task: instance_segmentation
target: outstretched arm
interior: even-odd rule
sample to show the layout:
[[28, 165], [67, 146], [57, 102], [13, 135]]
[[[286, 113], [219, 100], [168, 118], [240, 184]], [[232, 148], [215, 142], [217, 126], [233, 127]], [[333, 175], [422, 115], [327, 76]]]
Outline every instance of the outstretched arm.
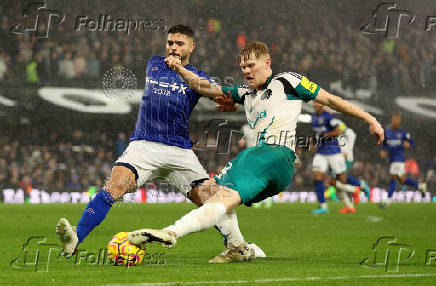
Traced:
[[384, 131], [382, 127], [374, 117], [357, 106], [352, 103], [337, 96], [333, 95], [329, 93], [323, 89], [320, 89], [317, 96], [314, 100], [319, 103], [326, 105], [335, 110], [353, 117], [363, 120], [369, 124], [369, 130], [372, 135], [376, 137], [378, 146], [382, 143], [384, 139]]
[[222, 94], [221, 86], [219, 85], [212, 84], [206, 79], [202, 78], [196, 74], [188, 70], [181, 65], [180, 59], [173, 56], [168, 56], [165, 60], [169, 67], [178, 73], [182, 78], [186, 82], [190, 88], [202, 95], [216, 100], [216, 97]]

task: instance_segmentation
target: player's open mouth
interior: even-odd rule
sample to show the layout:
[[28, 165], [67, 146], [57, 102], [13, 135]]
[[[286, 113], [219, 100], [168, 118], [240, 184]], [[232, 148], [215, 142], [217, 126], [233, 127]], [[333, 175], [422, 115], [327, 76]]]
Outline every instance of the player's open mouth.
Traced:
[[252, 77], [246, 77], [246, 79], [249, 83], [250, 82], [254, 81], [254, 78]]
[[180, 55], [174, 53], [170, 53], [170, 55], [180, 59]]

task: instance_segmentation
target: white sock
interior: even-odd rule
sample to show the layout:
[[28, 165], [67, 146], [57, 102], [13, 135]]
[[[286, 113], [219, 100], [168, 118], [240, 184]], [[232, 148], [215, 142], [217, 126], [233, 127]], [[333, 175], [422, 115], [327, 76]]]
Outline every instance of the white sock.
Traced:
[[226, 212], [226, 208], [224, 204], [220, 202], [213, 202], [209, 203], [206, 203], [202, 206], [198, 208], [193, 210], [178, 220], [172, 225], [171, 225], [163, 229], [174, 231], [177, 235], [177, 237], [181, 237], [193, 232], [198, 232], [209, 228], [217, 224], [217, 223]]
[[340, 192], [339, 190], [338, 195], [341, 200], [346, 206], [346, 207], [350, 208], [354, 208], [354, 205], [350, 199], [350, 197], [349, 197], [347, 192], [341, 191]]
[[320, 203], [320, 208], [327, 209], [328, 208], [327, 203]]
[[227, 214], [227, 213], [221, 216], [221, 217], [216, 225], [222, 235], [227, 239], [227, 243], [229, 243], [235, 246], [238, 246], [245, 242], [244, 238], [239, 228], [238, 223], [237, 216], [235, 211], [231, 212], [233, 213]]
[[338, 190], [347, 192], [354, 193], [356, 191], [356, 187], [349, 184], [345, 184], [341, 183], [338, 179], [336, 182], [336, 187]]

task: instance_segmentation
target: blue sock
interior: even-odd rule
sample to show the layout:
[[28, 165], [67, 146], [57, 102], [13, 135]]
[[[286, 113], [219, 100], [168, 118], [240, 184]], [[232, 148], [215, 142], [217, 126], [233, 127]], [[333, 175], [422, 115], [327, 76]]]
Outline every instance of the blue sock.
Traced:
[[322, 180], [316, 180], [315, 182], [314, 180], [315, 192], [316, 192], [319, 203], [325, 203], [324, 190], [325, 192], [324, 185], [324, 184]]
[[391, 178], [389, 185], [388, 198], [391, 198], [392, 197], [394, 192], [395, 192], [396, 186], [396, 180], [392, 179]]
[[115, 201], [109, 193], [103, 189], [88, 203], [88, 204], [83, 212], [76, 229], [78, 238], [80, 244], [88, 234], [97, 226], [103, 221], [106, 216], [112, 205]]
[[410, 178], [406, 178], [405, 183], [406, 185], [411, 186], [418, 188], [418, 182], [415, 180]]
[[351, 175], [347, 175], [346, 183], [351, 185], [354, 186], [359, 186], [360, 188], [360, 181]]

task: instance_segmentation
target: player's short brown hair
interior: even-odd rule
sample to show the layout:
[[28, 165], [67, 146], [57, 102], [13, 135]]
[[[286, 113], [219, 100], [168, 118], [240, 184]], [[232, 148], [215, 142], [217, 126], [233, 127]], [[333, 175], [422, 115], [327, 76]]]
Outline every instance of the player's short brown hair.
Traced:
[[173, 26], [168, 30], [168, 34], [174, 33], [173, 34], [179, 33], [187, 36], [191, 38], [195, 37], [194, 36], [194, 32], [191, 26], [179, 24], [174, 26]]
[[270, 56], [270, 53], [268, 48], [266, 44], [261, 42], [255, 41], [251, 42], [248, 42], [240, 52], [239, 51], [238, 60], [239, 62], [248, 60], [253, 53], [258, 60], [261, 55], [266, 55]]

